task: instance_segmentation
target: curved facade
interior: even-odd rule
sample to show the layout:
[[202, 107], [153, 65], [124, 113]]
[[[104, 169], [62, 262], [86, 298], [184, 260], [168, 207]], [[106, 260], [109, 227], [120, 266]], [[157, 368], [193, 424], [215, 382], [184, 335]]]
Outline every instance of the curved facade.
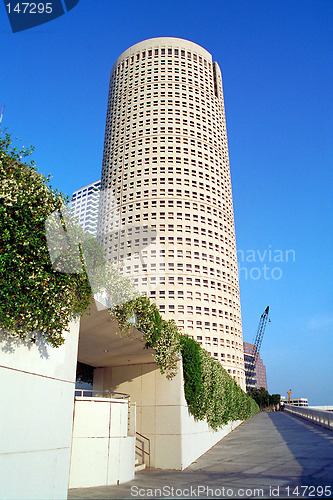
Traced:
[[154, 38], [139, 43], [126, 50], [117, 60], [112, 69], [109, 91], [103, 159], [98, 237], [104, 247], [108, 261], [123, 263], [125, 273], [135, 279], [140, 290], [151, 296], [156, 302], [163, 316], [168, 319], [173, 318], [184, 331], [203, 345], [228, 371], [245, 390], [244, 359], [233, 209], [221, 72], [218, 65], [206, 50], [192, 42], [175, 38]]

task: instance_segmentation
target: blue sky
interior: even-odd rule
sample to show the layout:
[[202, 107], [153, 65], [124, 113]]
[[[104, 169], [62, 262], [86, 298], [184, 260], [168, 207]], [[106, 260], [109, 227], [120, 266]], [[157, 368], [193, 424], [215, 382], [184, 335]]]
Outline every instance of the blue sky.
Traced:
[[[0, 106], [6, 104], [3, 124], [26, 144], [36, 146], [34, 156], [40, 171], [53, 176], [52, 185], [70, 195], [75, 189], [100, 178], [109, 75], [112, 65], [121, 52], [138, 41], [157, 36], [173, 36], [188, 39], [205, 47], [219, 63], [223, 77], [238, 250], [242, 251], [240, 282], [244, 340], [252, 342], [261, 314], [269, 304], [271, 312], [261, 351], [267, 369], [269, 392], [285, 394], [291, 387], [293, 396], [309, 397], [309, 404], [333, 404], [332, 212], [333, 142], [333, 4], [332, 0], [300, 1], [257, 0], [147, 1], [80, 0], [77, 6], [65, 15], [39, 27], [12, 34], [4, 6], [0, 4]], [[282, 262], [273, 261], [277, 254]]]

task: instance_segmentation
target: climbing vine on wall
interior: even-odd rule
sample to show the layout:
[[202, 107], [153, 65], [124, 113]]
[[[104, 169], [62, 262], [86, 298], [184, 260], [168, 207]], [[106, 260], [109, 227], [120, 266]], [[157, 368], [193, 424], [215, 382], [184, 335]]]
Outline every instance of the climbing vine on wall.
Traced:
[[222, 365], [211, 357], [206, 350], [202, 348], [196, 341], [183, 334], [181, 341], [183, 363], [184, 385], [185, 396], [191, 413], [194, 417], [200, 420], [206, 418], [209, 425], [215, 430], [232, 420], [244, 420], [258, 412], [259, 408], [253, 399], [243, 391], [222, 366]]
[[162, 319], [156, 305], [146, 297], [137, 297], [131, 301], [114, 309], [113, 312], [118, 321], [122, 332], [128, 332], [131, 326], [135, 325], [142, 333], [146, 343], [145, 347], [154, 349], [156, 361], [162, 373], [166, 374], [168, 378], [172, 378], [176, 372], [178, 355], [181, 354], [183, 362], [184, 394], [191, 414], [198, 420], [207, 419], [208, 424], [215, 430], [233, 420], [244, 420], [255, 414], [259, 410], [258, 406], [252, 398], [243, 391], [222, 366], [215, 360], [194, 340], [185, 335], [180, 334], [174, 320], [166, 321]]
[[178, 329], [174, 321], [171, 320], [167, 321], [163, 320], [156, 305], [150, 301], [148, 297], [139, 296], [126, 303], [111, 309], [111, 313], [116, 317], [122, 333], [129, 333], [131, 326], [135, 326], [143, 335], [146, 348], [153, 348], [155, 352], [155, 359], [160, 369], [161, 373], [166, 375], [169, 379], [176, 375], [178, 355], [180, 351], [180, 342]]

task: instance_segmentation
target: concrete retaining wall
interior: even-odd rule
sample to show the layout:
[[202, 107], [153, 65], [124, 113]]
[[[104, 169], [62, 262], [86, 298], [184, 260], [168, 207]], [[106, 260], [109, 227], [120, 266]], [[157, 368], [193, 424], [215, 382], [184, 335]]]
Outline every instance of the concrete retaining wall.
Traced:
[[160, 373], [156, 363], [152, 363], [115, 367], [97, 368], [94, 373], [94, 389], [115, 391], [128, 393], [137, 406], [137, 413], [136, 430], [150, 439], [151, 451], [151, 466], [157, 468], [183, 470], [241, 423], [241, 421], [233, 422], [224, 427], [218, 432], [213, 431], [205, 421], [196, 421], [189, 413], [184, 393], [182, 363], [180, 359], [177, 374], [172, 380], [167, 380], [165, 376]]
[[135, 442], [134, 431], [132, 436], [128, 436], [129, 410], [129, 401], [104, 398], [88, 398], [80, 397], [75, 399], [73, 436], [69, 488], [77, 488], [118, 484], [134, 479], [135, 455]]
[[73, 408], [79, 326], [79, 321], [70, 325], [70, 333], [66, 335], [66, 343], [58, 348], [53, 348], [40, 337], [34, 342], [11, 339], [4, 334], [0, 343], [1, 413], [0, 454], [0, 497], [8, 499], [66, 499], [67, 495], [73, 416]]

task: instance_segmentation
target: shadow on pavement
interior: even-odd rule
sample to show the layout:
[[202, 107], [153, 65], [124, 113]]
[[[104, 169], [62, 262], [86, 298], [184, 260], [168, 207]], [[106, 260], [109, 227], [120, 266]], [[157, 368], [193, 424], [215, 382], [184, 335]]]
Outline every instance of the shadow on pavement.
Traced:
[[[302, 469], [299, 479], [299, 485], [309, 486], [308, 490], [299, 488], [299, 497], [307, 498], [316, 497], [329, 498], [333, 497], [333, 432], [303, 419], [285, 412], [268, 412], [267, 415], [270, 419], [285, 442], [289, 450]], [[325, 486], [331, 487], [331, 494], [329, 494], [329, 488], [325, 490]], [[297, 489], [292, 497], [297, 497]]]

